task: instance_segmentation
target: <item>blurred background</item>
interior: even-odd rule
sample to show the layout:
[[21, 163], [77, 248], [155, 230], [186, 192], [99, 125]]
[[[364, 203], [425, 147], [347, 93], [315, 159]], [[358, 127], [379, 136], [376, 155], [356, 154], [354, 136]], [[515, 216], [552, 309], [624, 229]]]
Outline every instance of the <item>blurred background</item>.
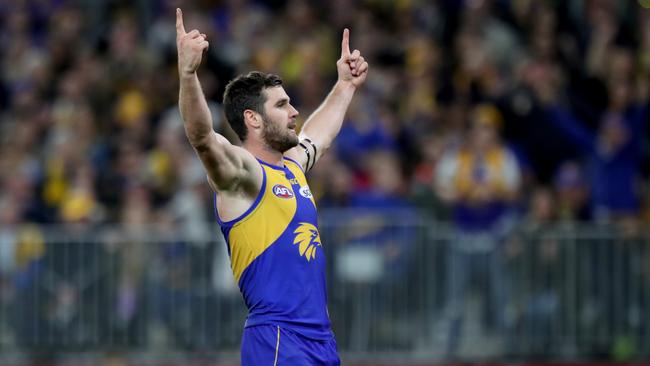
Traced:
[[351, 27], [351, 47], [361, 50], [371, 67], [367, 82], [356, 95], [336, 144], [308, 176], [319, 207], [321, 232], [327, 255], [330, 312], [345, 365], [434, 365], [466, 361], [504, 363], [650, 361], [650, 3], [645, 0], [330, 0], [223, 0], [0, 0], [0, 365], [235, 365], [246, 311], [232, 277], [223, 240], [214, 219], [213, 200], [201, 166], [185, 138], [178, 110], [174, 9], [182, 6], [187, 30], [199, 28], [211, 42], [199, 75], [213, 114], [215, 129], [236, 142], [222, 115], [221, 98], [225, 84], [237, 74], [254, 69], [280, 74], [302, 121], [318, 106], [334, 83], [342, 28]]

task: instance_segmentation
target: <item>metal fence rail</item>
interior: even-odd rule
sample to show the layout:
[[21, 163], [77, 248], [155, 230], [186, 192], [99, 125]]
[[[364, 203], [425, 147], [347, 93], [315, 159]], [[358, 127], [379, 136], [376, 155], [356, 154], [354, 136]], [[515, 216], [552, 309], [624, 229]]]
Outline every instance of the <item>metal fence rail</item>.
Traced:
[[[322, 213], [321, 234], [329, 264], [328, 277], [330, 312], [341, 352], [349, 359], [419, 361], [458, 359], [650, 359], [650, 241], [647, 233], [623, 233], [612, 227], [557, 225], [517, 225], [497, 233], [467, 234], [417, 215], [338, 211]], [[224, 244], [217, 231], [203, 241], [187, 240], [171, 227], [154, 226], [138, 230], [117, 228], [59, 227], [23, 227], [0, 231], [0, 356], [18, 352], [25, 355], [114, 350], [151, 353], [171, 350], [189, 355], [203, 352], [237, 354], [246, 309], [231, 276]]]

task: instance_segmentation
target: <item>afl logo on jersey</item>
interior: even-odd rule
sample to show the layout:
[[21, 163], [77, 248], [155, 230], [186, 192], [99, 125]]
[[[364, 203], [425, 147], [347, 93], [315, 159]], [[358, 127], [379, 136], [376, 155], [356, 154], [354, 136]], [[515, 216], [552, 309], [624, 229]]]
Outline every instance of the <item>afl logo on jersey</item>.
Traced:
[[277, 184], [273, 186], [272, 190], [274, 195], [280, 198], [287, 199], [294, 197], [293, 191], [285, 186], [280, 184]]

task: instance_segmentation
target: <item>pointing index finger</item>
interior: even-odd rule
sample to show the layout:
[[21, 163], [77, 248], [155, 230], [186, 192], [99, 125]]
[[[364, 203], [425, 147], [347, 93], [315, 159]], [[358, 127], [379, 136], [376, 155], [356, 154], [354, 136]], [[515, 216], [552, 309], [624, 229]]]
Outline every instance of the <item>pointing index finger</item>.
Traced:
[[344, 56], [349, 56], [350, 54], [349, 41], [349, 29], [345, 27], [343, 34], [343, 36], [341, 46], [341, 55]]
[[183, 22], [182, 10], [178, 7], [176, 10], [176, 30], [178, 35], [182, 35], [186, 34]]

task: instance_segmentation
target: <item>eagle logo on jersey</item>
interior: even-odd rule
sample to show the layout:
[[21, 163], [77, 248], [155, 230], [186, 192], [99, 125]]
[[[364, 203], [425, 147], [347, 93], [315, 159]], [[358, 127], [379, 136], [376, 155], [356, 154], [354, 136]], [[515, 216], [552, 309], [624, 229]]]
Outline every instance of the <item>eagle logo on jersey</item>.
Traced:
[[300, 255], [305, 257], [309, 261], [315, 259], [317, 247], [322, 245], [319, 233], [317, 228], [312, 224], [303, 222], [294, 232], [296, 236], [293, 244], [299, 244], [298, 248]]

